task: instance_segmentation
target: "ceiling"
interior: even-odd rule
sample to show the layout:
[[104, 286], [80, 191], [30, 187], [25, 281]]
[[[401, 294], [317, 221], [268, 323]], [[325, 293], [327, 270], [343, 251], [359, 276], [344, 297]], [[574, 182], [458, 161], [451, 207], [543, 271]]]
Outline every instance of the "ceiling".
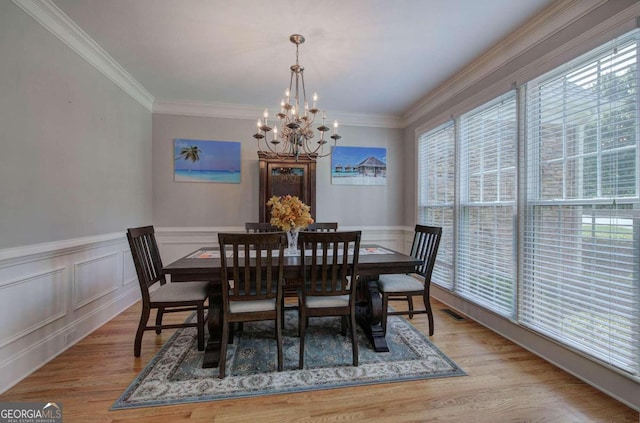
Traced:
[[223, 107], [242, 106], [274, 109], [278, 106], [289, 81], [289, 67], [295, 63], [295, 45], [288, 40], [292, 33], [302, 34], [307, 40], [300, 47], [300, 63], [304, 68], [308, 96], [318, 92], [320, 109], [326, 109], [328, 118], [336, 114], [402, 116], [431, 91], [552, 3], [552, 0], [288, 0], [51, 0], [55, 5], [84, 31], [158, 101], [194, 102]]

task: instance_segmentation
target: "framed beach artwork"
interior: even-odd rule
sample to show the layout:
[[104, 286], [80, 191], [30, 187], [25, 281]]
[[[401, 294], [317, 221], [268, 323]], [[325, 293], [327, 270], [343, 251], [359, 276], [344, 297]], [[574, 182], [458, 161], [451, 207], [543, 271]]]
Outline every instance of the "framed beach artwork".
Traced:
[[353, 147], [335, 146], [331, 156], [331, 178], [332, 184], [351, 185], [386, 185], [387, 171], [387, 163], [386, 148], [368, 147]]
[[235, 183], [241, 183], [241, 142], [234, 142], [206, 140], [174, 139], [174, 182], [202, 182]]

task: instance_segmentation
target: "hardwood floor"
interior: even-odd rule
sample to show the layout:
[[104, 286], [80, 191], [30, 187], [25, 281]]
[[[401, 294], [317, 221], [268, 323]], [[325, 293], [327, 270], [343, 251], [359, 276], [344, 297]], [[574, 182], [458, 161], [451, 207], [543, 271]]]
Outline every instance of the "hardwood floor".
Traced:
[[[55, 402], [63, 404], [63, 419], [64, 423], [81, 422], [295, 422], [373, 421], [378, 422], [563, 422], [640, 422], [639, 413], [470, 320], [457, 321], [442, 311], [443, 305], [434, 301], [435, 321], [435, 335], [429, 339], [466, 371], [469, 376], [338, 389], [214, 402], [113, 411], [108, 409], [169, 337], [173, 331], [164, 331], [159, 337], [152, 332], [144, 333], [141, 358], [133, 357], [133, 342], [141, 304], [135, 305], [0, 396], [0, 402], [18, 401]], [[416, 315], [412, 321], [422, 332], [427, 333], [426, 315]], [[179, 320], [185, 317], [179, 314], [166, 318]]]

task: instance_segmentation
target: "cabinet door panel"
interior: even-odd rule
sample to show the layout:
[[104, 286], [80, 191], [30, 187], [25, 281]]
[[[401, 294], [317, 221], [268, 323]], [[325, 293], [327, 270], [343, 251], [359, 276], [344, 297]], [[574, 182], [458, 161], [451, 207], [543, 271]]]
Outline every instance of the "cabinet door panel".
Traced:
[[267, 222], [270, 218], [270, 213], [265, 203], [273, 196], [279, 196], [290, 195], [299, 197], [303, 202], [311, 207], [311, 215], [315, 220], [315, 210], [316, 156], [312, 155], [293, 156], [269, 157], [259, 153], [260, 194], [259, 209], [259, 222]]

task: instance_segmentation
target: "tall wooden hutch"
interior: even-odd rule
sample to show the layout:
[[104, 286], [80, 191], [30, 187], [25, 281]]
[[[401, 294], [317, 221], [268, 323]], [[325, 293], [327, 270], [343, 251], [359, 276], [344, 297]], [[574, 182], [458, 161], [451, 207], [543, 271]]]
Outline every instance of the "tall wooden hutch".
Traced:
[[312, 216], [315, 221], [316, 201], [316, 154], [302, 154], [297, 157], [293, 155], [280, 155], [276, 157], [270, 156], [263, 152], [258, 152], [259, 160], [259, 222], [268, 222], [270, 218], [270, 212], [266, 203], [273, 196], [279, 196], [290, 195], [299, 197], [304, 203], [310, 206]]

